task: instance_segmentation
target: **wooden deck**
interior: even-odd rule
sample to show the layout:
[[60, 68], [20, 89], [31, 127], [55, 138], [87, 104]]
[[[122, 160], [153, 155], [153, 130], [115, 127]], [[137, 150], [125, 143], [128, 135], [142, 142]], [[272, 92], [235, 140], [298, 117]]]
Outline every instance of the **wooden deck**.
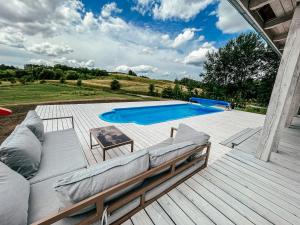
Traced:
[[[265, 163], [256, 159], [252, 155], [237, 151], [233, 151], [229, 148], [219, 143], [245, 128], [252, 127], [258, 127], [263, 125], [264, 116], [256, 114], [236, 111], [225, 111], [219, 113], [204, 115], [178, 120], [146, 126], [142, 126], [134, 124], [114, 124], [135, 141], [135, 151], [157, 143], [170, 136], [170, 128], [182, 122], [187, 124], [198, 130], [206, 132], [211, 135], [212, 149], [208, 168], [197, 174], [150, 205], [145, 209], [136, 214], [124, 224], [132, 224], [136, 225], [153, 224], [161, 225], [170, 224], [184, 225], [193, 224], [281, 224], [300, 224], [300, 174], [273, 163]], [[62, 105], [51, 105], [39, 106], [35, 109], [43, 118], [50, 117], [73, 115], [75, 120], [75, 129], [81, 143], [87, 159], [90, 164], [101, 163], [102, 159], [102, 149], [96, 148], [91, 151], [89, 147], [89, 129], [110, 124], [99, 119], [98, 115], [114, 108], [136, 106], [179, 103], [176, 101], [169, 101], [167, 102], [142, 102], [120, 103], [90, 104]], [[45, 122], [46, 131], [50, 131], [69, 127], [70, 123], [66, 120]], [[106, 152], [107, 159], [129, 153], [130, 146], [124, 146]]]

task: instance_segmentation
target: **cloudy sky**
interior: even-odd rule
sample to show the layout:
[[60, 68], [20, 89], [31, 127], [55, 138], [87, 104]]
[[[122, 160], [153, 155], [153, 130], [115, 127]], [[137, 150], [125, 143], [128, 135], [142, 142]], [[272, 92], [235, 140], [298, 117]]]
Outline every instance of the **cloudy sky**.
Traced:
[[144, 74], [153, 78], [172, 79], [186, 77], [197, 79], [208, 51], [213, 51], [224, 45], [226, 41], [244, 32], [251, 30], [247, 23], [226, 0], [81, 0], [0, 0], [1, 5], [0, 12], [0, 63], [19, 66], [29, 63], [51, 65], [59, 63], [72, 66], [97, 67], [112, 71], [127, 72], [130, 68], [140, 75]]

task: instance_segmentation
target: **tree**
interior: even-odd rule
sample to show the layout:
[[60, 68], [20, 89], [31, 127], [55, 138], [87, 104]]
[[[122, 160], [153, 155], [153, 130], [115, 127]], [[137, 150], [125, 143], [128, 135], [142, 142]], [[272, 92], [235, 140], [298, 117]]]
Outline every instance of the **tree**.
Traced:
[[150, 95], [154, 95], [155, 87], [156, 86], [152, 83], [150, 84], [149, 85], [148, 90], [149, 88], [149, 93]]
[[7, 79], [9, 80], [11, 84], [15, 84], [16, 83], [16, 79], [14, 77], [11, 77]]
[[72, 70], [71, 70], [67, 72], [66, 79], [69, 80], [75, 80], [79, 79], [79, 75], [76, 71]]
[[226, 45], [215, 52], [208, 53], [206, 62], [204, 64], [204, 72], [200, 76], [204, 85], [205, 91], [208, 96], [219, 99], [226, 99], [244, 100], [257, 99], [259, 87], [262, 85], [262, 81], [267, 77], [270, 77], [269, 82], [274, 83], [274, 76], [270, 74], [276, 74], [279, 63], [279, 59], [278, 55], [267, 47], [264, 42], [257, 34], [252, 32], [253, 33], [242, 34], [236, 38], [229, 41]]
[[122, 87], [121, 86], [118, 80], [114, 79], [111, 83], [111, 90], [118, 90]]
[[38, 78], [38, 79], [43, 80], [43, 79], [48, 80], [52, 80], [56, 79], [56, 74], [53, 70], [49, 69], [44, 69], [39, 73]]
[[162, 94], [161, 94], [163, 98], [173, 98], [173, 91], [172, 87], [168, 86], [170, 87], [165, 88], [162, 90]]
[[80, 79], [78, 79], [76, 83], [78, 85], [76, 86], [81, 86], [82, 84], [82, 80]]
[[134, 76], [138, 76], [137, 75], [134, 71], [130, 70], [128, 71], [128, 75]]
[[178, 99], [178, 100], [182, 98], [182, 92], [180, 87], [178, 83], [176, 83], [173, 89], [173, 98]]
[[60, 83], [63, 84], [67, 81], [66, 80], [64, 76], [61, 76], [60, 79]]

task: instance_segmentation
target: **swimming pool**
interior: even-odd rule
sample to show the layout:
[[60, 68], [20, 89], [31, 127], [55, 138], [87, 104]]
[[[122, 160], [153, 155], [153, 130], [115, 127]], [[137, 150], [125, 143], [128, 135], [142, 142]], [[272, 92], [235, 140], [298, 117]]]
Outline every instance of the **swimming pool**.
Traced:
[[111, 111], [104, 113], [99, 115], [99, 118], [105, 121], [115, 123], [135, 123], [141, 125], [148, 125], [178, 119], [195, 116], [213, 113], [220, 112], [224, 110], [218, 108], [199, 105], [189, 103], [187, 104], [174, 104], [170, 105], [148, 106], [141, 107], [121, 108], [116, 108]]

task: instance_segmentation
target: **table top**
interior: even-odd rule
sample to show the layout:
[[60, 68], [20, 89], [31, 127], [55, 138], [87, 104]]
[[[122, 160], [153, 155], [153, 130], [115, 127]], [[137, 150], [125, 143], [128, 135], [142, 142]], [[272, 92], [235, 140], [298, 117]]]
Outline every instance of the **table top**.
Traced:
[[117, 128], [114, 126], [105, 126], [107, 127], [94, 128], [90, 130], [90, 131], [93, 136], [97, 141], [103, 148], [110, 148], [122, 145], [128, 143], [132, 142], [132, 139], [131, 139]]

